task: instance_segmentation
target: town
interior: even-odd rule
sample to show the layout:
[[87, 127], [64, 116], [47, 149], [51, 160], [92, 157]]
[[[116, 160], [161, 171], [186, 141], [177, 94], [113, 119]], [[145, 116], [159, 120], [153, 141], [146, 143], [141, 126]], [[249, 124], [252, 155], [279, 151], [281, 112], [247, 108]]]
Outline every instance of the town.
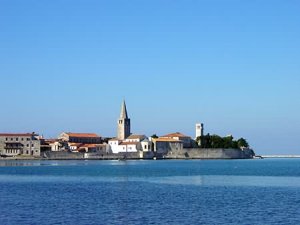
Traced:
[[195, 127], [195, 139], [192, 138], [179, 132], [175, 132], [158, 137], [155, 135], [148, 137], [143, 134], [135, 134], [131, 133], [131, 119], [129, 118], [125, 101], [122, 101], [120, 117], [117, 122], [117, 136], [113, 138], [106, 138], [94, 133], [83, 133], [65, 132], [59, 135], [58, 139], [47, 139], [34, 132], [30, 133], [0, 133], [0, 150], [1, 158], [34, 159], [189, 159], [234, 159], [253, 158], [255, 155], [254, 151], [249, 148], [248, 143], [243, 139], [233, 142], [233, 136], [227, 137], [225, 139], [237, 144], [230, 144], [226, 147], [219, 145], [212, 145], [207, 147], [207, 137], [204, 133], [204, 125], [198, 122]]

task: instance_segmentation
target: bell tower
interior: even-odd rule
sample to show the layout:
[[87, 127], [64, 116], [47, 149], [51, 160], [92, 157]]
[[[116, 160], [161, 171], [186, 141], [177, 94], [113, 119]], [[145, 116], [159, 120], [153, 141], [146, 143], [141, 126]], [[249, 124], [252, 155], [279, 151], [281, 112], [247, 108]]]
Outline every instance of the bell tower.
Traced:
[[130, 136], [131, 134], [131, 124], [130, 120], [128, 116], [125, 100], [124, 100], [122, 104], [121, 109], [120, 117], [118, 121], [118, 132], [117, 137], [119, 140], [123, 140]]

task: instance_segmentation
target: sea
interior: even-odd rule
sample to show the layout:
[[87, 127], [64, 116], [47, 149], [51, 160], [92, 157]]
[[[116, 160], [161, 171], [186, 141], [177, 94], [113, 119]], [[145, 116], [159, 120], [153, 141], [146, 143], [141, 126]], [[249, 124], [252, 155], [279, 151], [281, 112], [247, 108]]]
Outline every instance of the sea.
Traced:
[[263, 160], [186, 160], [154, 161], [6, 161], [0, 161], [0, 224], [35, 225], [62, 224], [79, 225], [102, 224], [118, 224], [122, 225], [149, 224], [243, 224], [247, 225], [290, 224], [295, 225], [300, 224], [300, 159], [265, 159]]

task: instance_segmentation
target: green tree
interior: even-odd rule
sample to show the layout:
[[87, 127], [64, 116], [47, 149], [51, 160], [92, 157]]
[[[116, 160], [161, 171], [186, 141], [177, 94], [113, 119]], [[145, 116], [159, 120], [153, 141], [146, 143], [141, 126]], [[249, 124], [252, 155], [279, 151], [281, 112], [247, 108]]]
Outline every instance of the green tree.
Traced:
[[249, 147], [249, 145], [246, 139], [242, 138], [241, 138], [236, 142], [238, 143], [238, 147], [240, 148], [244, 148], [242, 147], [247, 148]]
[[229, 149], [227, 148], [233, 148], [233, 138], [234, 140], [233, 136], [229, 135], [231, 136], [224, 137], [223, 140], [223, 148]]
[[154, 133], [151, 137], [155, 139], [159, 137], [155, 134]]
[[210, 139], [211, 143], [211, 147], [214, 148], [222, 148], [224, 147], [224, 143], [223, 138], [217, 135], [212, 135]]
[[232, 143], [232, 148], [234, 149], [238, 149], [239, 147], [238, 148], [238, 143], [235, 139]]

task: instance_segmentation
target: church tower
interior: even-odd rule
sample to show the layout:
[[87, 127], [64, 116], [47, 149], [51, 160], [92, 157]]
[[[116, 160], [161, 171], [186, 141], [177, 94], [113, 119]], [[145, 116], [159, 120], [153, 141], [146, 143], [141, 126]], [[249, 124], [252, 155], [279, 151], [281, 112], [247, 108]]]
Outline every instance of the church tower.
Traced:
[[199, 137], [203, 137], [204, 135], [204, 124], [202, 123], [197, 123], [196, 126], [196, 135], [195, 140]]
[[118, 132], [117, 137], [119, 140], [123, 140], [130, 136], [131, 134], [131, 127], [130, 120], [128, 116], [127, 111], [125, 100], [124, 100], [121, 107], [121, 112], [120, 117], [118, 121]]

